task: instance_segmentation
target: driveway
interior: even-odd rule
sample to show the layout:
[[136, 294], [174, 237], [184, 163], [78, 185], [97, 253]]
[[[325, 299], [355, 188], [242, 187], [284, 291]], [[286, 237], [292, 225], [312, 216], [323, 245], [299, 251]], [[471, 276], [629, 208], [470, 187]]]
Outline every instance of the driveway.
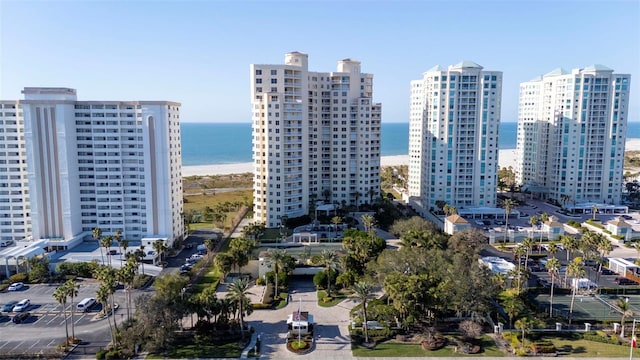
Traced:
[[[276, 359], [339, 359], [352, 358], [350, 340], [348, 331], [349, 317], [349, 311], [356, 304], [350, 299], [345, 300], [336, 306], [327, 308], [317, 306], [317, 295], [315, 287], [310, 279], [308, 280], [295, 280], [290, 284], [289, 289], [292, 299], [285, 308], [277, 310], [256, 310], [247, 319], [261, 337], [262, 344], [261, 353], [263, 358]], [[299, 305], [302, 311], [307, 311], [314, 316], [316, 341], [314, 349], [311, 353], [304, 355], [296, 355], [286, 350], [287, 328], [286, 320], [288, 316], [298, 310]]]

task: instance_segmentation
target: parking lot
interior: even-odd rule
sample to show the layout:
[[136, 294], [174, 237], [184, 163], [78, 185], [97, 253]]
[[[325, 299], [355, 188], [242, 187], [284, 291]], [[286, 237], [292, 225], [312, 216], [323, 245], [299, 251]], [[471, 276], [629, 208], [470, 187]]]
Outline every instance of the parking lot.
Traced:
[[[50, 285], [28, 285], [18, 291], [6, 292], [0, 293], [0, 307], [11, 301], [19, 301], [23, 299], [30, 299], [31, 303], [25, 312], [30, 313], [30, 317], [20, 324], [15, 324], [11, 322], [11, 318], [16, 314], [12, 312], [2, 312], [0, 319], [0, 328], [3, 332], [8, 331], [7, 327], [22, 326], [57, 327], [64, 326], [64, 317], [61, 304], [57, 303], [53, 296], [56, 286]], [[77, 303], [83, 299], [89, 297], [95, 297], [99, 285], [96, 283], [80, 282], [80, 287], [78, 291], [78, 296], [74, 298], [74, 302], [73, 306], [74, 310]], [[74, 311], [74, 322], [76, 326], [81, 326], [92, 321], [95, 316], [101, 309], [100, 305], [96, 304], [87, 312], [80, 312]], [[65, 306], [67, 311], [71, 310], [72, 305], [70, 303]]]

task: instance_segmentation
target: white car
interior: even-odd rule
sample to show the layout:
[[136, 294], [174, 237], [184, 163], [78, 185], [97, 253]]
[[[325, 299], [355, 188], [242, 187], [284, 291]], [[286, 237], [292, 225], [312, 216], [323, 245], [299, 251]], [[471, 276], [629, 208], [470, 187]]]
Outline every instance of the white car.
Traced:
[[17, 291], [23, 288], [24, 287], [24, 283], [20, 282], [15, 282], [17, 283], [13, 283], [8, 287], [7, 291]]
[[22, 312], [26, 310], [30, 305], [30, 300], [28, 299], [24, 299], [20, 301], [13, 307], [12, 311], [15, 312]]

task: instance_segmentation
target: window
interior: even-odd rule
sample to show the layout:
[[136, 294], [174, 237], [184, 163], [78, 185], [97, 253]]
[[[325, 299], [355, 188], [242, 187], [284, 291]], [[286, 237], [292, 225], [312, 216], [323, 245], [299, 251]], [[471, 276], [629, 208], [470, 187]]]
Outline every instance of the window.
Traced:
[[277, 70], [274, 69], [270, 71], [270, 74], [273, 75], [277, 75]]
[[255, 71], [255, 75], [262, 75], [262, 70], [260, 69], [256, 69]]
[[271, 84], [277, 84], [277, 78], [272, 78], [271, 80]]
[[256, 84], [261, 84], [262, 83], [262, 79], [260, 78], [256, 78]]

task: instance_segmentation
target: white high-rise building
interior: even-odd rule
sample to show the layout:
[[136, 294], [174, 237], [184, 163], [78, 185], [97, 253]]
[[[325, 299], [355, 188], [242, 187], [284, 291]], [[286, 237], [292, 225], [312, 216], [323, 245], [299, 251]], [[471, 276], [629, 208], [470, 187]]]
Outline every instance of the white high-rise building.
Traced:
[[254, 178], [254, 221], [265, 223], [269, 227], [280, 226], [282, 217], [291, 218], [307, 215], [316, 205], [316, 201], [324, 201], [325, 205], [343, 206], [369, 203], [380, 194], [380, 146], [381, 104], [373, 102], [373, 75], [361, 72], [360, 62], [351, 59], [339, 60], [336, 72], [312, 72], [308, 70], [308, 54], [293, 52], [285, 55], [285, 65], [251, 65], [251, 99], [252, 105]]
[[422, 79], [411, 81], [409, 147], [409, 178], [408, 185], [409, 195], [425, 211], [438, 208], [436, 202], [442, 201], [459, 209], [496, 206], [496, 198], [498, 159], [498, 136], [501, 107], [502, 73], [497, 71], [483, 71], [483, 67], [469, 60], [445, 68], [437, 65], [425, 72]]
[[32, 233], [29, 215], [29, 196], [27, 176], [26, 155], [24, 136], [24, 123], [21, 103], [15, 101], [0, 101], [0, 241], [15, 241], [22, 240]]
[[[0, 176], [8, 175], [10, 193], [0, 192], [0, 206], [11, 206], [13, 240], [26, 237], [35, 240], [46, 240], [49, 248], [64, 248], [72, 246], [91, 235], [93, 228], [100, 227], [105, 235], [121, 230], [123, 238], [133, 240], [147, 238], [164, 239], [169, 246], [184, 235], [182, 215], [183, 210], [179, 103], [160, 101], [77, 101], [75, 88], [24, 88], [24, 101], [2, 102], [5, 137], [0, 140], [3, 150], [8, 150], [6, 164], [0, 168]], [[17, 197], [18, 192], [25, 195], [21, 198]]]
[[518, 155], [517, 180], [527, 190], [544, 199], [551, 199], [564, 206], [582, 203], [619, 204], [621, 200], [622, 183], [628, 109], [630, 75], [614, 74], [613, 70], [601, 65], [595, 65], [580, 69], [574, 69], [570, 72], [559, 68], [534, 80], [520, 84], [517, 149]]

